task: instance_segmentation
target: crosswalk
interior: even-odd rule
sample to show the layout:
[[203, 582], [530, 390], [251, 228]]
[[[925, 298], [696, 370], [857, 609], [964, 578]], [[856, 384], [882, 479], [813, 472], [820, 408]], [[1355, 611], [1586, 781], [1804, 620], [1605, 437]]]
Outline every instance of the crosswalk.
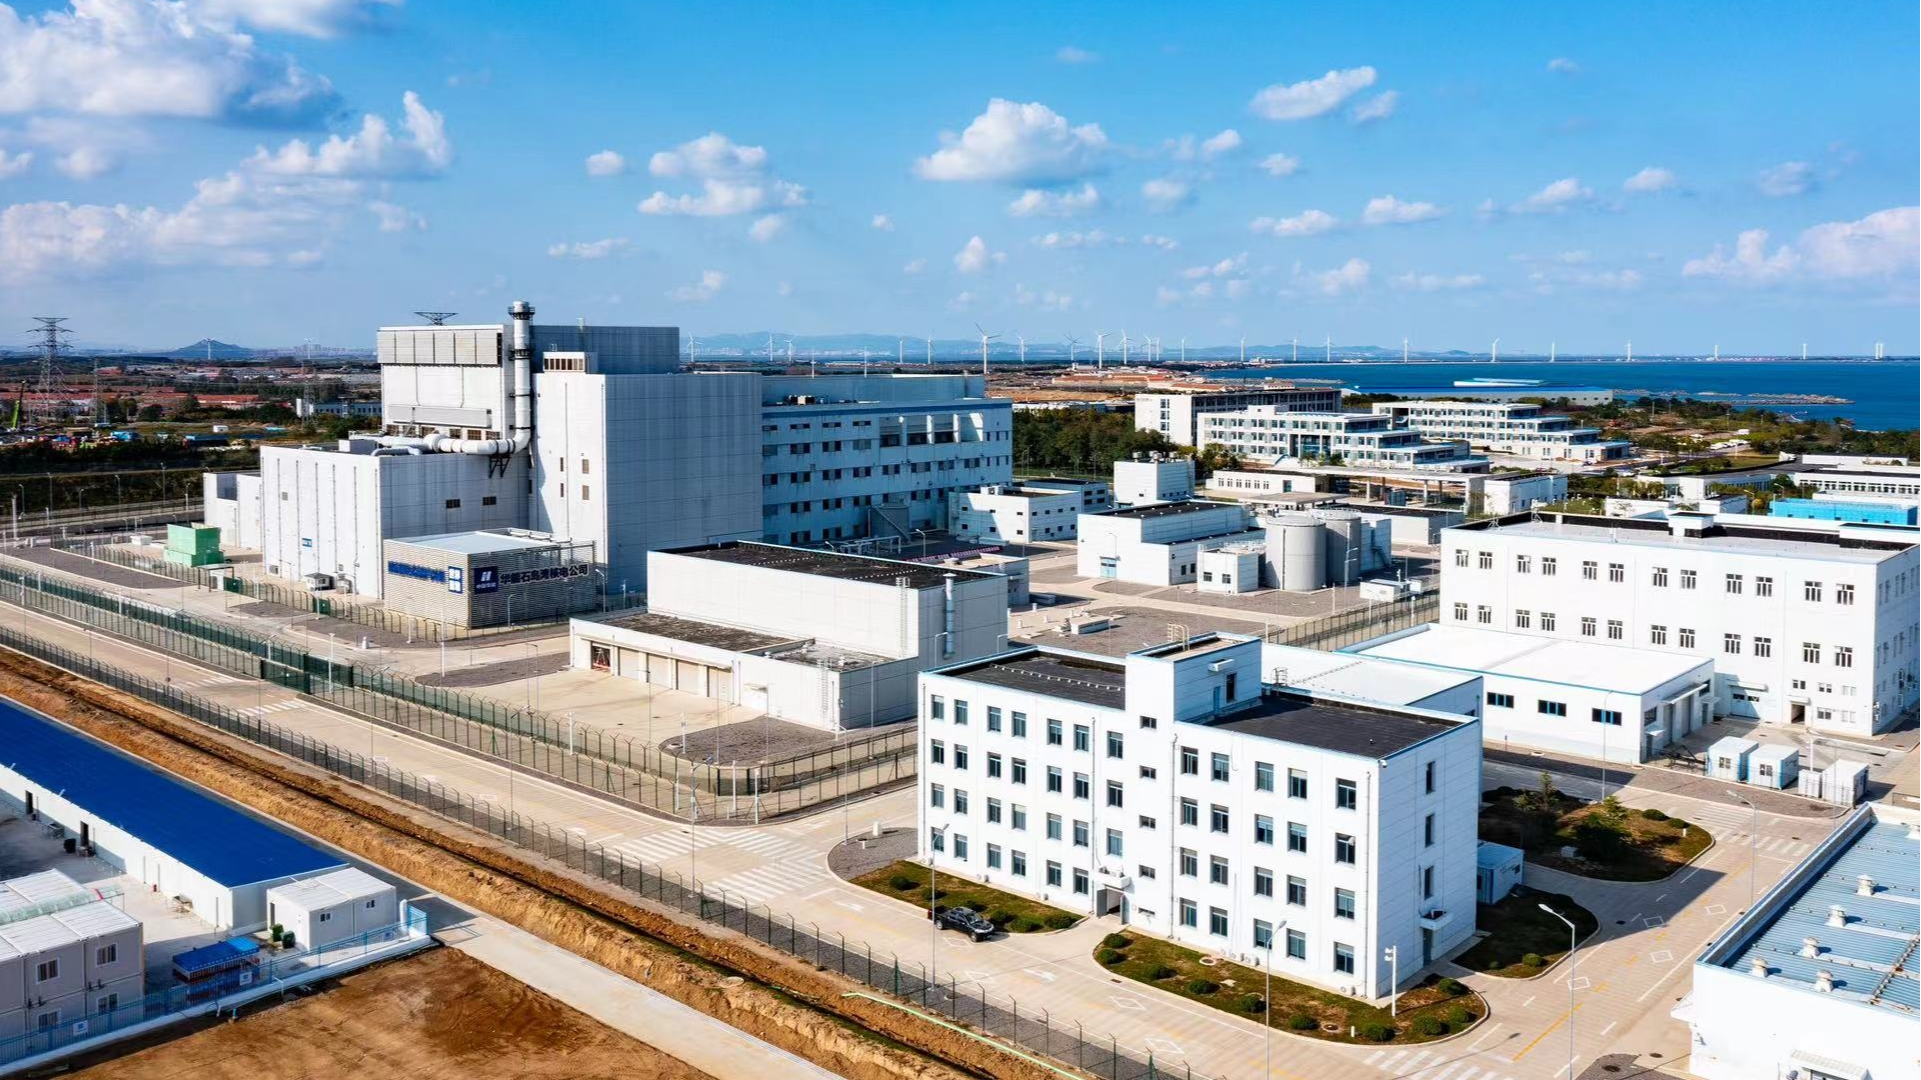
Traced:
[[[815, 888], [833, 879], [820, 863], [819, 853], [802, 843], [771, 834], [727, 829], [708, 829], [701, 832], [692, 862], [710, 893], [757, 904], [769, 904], [787, 894]], [[623, 838], [606, 843], [607, 848], [648, 864], [684, 872], [689, 865], [690, 840], [684, 830], [666, 829], [648, 835]], [[743, 869], [736, 869], [744, 862], [755, 863]]]
[[1408, 1080], [1513, 1080], [1512, 1076], [1474, 1064], [1470, 1055], [1458, 1049], [1424, 1050], [1411, 1048], [1377, 1050], [1364, 1059], [1364, 1063], [1377, 1068], [1390, 1077]]
[[1754, 839], [1753, 848], [1758, 855], [1790, 860], [1797, 860], [1805, 856], [1813, 847], [1812, 843], [1779, 836], [1754, 835], [1744, 831], [1727, 834], [1720, 841], [1732, 848], [1747, 849], [1750, 845], [1750, 839]]
[[240, 715], [253, 717], [288, 711], [301, 708], [304, 703], [297, 699], [286, 700], [259, 706], [251, 706], [238, 710]]

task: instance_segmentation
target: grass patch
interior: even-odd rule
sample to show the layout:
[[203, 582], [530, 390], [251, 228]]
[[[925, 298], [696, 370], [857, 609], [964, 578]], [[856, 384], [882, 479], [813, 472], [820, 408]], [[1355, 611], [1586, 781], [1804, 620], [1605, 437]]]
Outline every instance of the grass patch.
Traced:
[[1662, 880], [1691, 861], [1713, 842], [1708, 830], [1679, 818], [1628, 810], [1611, 796], [1599, 803], [1587, 803], [1553, 789], [1544, 773], [1540, 788], [1520, 791], [1505, 786], [1486, 793], [1479, 821], [1480, 839], [1521, 848], [1530, 862], [1598, 880], [1643, 881]]
[[[980, 913], [997, 927], [1009, 933], [1027, 933], [1071, 927], [1083, 917], [1036, 901], [958, 877], [940, 874], [934, 903], [937, 908], [968, 907]], [[885, 896], [926, 908], [930, 875], [927, 867], [905, 860], [901, 860], [852, 879], [853, 883]]]
[[1567, 895], [1541, 892], [1524, 886], [1516, 886], [1505, 899], [1494, 905], [1479, 905], [1476, 925], [1491, 932], [1456, 958], [1456, 962], [1473, 970], [1500, 977], [1525, 978], [1540, 973], [1567, 953], [1569, 938], [1566, 925], [1538, 907], [1543, 902], [1574, 921], [1580, 939], [1585, 940], [1599, 925], [1594, 915]]
[[1263, 1018], [1274, 1028], [1331, 1041], [1350, 1043], [1419, 1043], [1466, 1029], [1486, 1013], [1485, 1003], [1455, 981], [1432, 977], [1400, 996], [1398, 1019], [1387, 1010], [1279, 977], [1272, 978], [1272, 1007], [1262, 1008], [1267, 979], [1261, 970], [1226, 961], [1203, 966], [1201, 953], [1175, 943], [1130, 933], [1120, 949], [1103, 942], [1102, 950], [1117, 953], [1119, 958], [1103, 965], [1113, 973], [1201, 1004], [1259, 1021]]

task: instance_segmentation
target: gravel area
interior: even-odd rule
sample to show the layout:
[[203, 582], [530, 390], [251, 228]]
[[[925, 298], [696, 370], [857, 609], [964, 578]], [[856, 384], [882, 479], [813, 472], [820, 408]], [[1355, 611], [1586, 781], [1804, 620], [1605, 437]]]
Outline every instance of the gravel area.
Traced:
[[864, 836], [842, 842], [829, 851], [828, 868], [843, 880], [850, 880], [900, 860], [912, 858], [916, 853], [916, 837], [914, 831], [904, 828], [890, 828], [877, 840]]
[[842, 734], [837, 741], [835, 733], [765, 716], [760, 718], [700, 730], [687, 735], [684, 748], [678, 733], [659, 744], [664, 752], [704, 764], [750, 765], [785, 759], [817, 751], [830, 750], [840, 741], [865, 736], [869, 731], [892, 730], [911, 730], [913, 721]]

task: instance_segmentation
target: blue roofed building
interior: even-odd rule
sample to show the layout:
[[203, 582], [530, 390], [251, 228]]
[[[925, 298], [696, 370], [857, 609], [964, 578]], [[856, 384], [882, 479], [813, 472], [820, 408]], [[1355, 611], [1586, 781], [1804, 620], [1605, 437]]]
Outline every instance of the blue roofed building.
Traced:
[[253, 930], [267, 923], [266, 890], [276, 884], [301, 879], [344, 865], [343, 860], [154, 767], [6, 699], [0, 697], [0, 792], [17, 810], [62, 827], [77, 844], [190, 909], [194, 915], [220, 929]]
[[1798, 1080], [1910, 1080], [1921, 1075], [1921, 961], [1921, 819], [1912, 811], [1874, 803], [1860, 808], [1703, 952], [1694, 964], [1692, 992], [1673, 1013], [1692, 1027], [1690, 1071], [1709, 1080], [1794, 1077]]
[[1784, 498], [1773, 500], [1769, 505], [1770, 516], [1825, 521], [1904, 525], [1917, 525], [1917, 505], [1914, 501], [1825, 498]]

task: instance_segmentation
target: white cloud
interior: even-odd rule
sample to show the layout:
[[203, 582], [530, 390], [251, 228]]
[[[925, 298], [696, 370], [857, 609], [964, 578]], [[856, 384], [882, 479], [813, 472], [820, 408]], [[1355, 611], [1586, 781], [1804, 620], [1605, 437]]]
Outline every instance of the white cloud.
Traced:
[[1791, 197], [1806, 194], [1818, 186], [1818, 178], [1813, 165], [1804, 161], [1791, 161], [1781, 163], [1763, 170], [1757, 176], [1757, 187], [1763, 195], [1776, 198]]
[[1847, 279], [1886, 277], [1914, 270], [1917, 264], [1917, 238], [1921, 233], [1921, 208], [1905, 207], [1879, 211], [1856, 221], [1820, 224], [1804, 231], [1798, 245], [1809, 271], [1821, 277]]
[[1038, 188], [1029, 188], [1007, 206], [1008, 214], [1018, 217], [1033, 216], [1069, 217], [1098, 208], [1102, 201], [1098, 190], [1090, 183], [1085, 183], [1077, 190], [1050, 191]]
[[22, 152], [11, 154], [0, 147], [0, 181], [15, 178], [27, 173], [35, 156], [32, 152]]
[[1397, 289], [1422, 292], [1457, 291], [1481, 288], [1486, 282], [1485, 276], [1477, 274], [1439, 275], [1406, 273], [1393, 278], [1391, 284]]
[[1036, 308], [1040, 310], [1060, 312], [1068, 311], [1074, 306], [1075, 300], [1074, 296], [1051, 289], [1041, 290], [1033, 290], [1024, 285], [1016, 285], [1015, 302], [1018, 306]]
[[785, 230], [787, 219], [783, 214], [776, 213], [760, 217], [753, 222], [748, 231], [750, 238], [757, 242], [764, 243], [774, 240]]
[[650, 156], [648, 170], [656, 176], [699, 180], [700, 192], [675, 195], [658, 189], [637, 205], [639, 213], [654, 215], [716, 217], [756, 213], [775, 208], [792, 208], [807, 205], [807, 190], [800, 185], [774, 177], [768, 173], [769, 158], [763, 147], [740, 145], [717, 131]]
[[768, 155], [763, 147], [740, 145], [719, 132], [711, 132], [671, 149], [655, 153], [649, 159], [649, 172], [656, 176], [678, 178], [736, 177], [761, 173], [767, 167]]
[[1625, 292], [1639, 289], [1643, 282], [1643, 275], [1635, 269], [1628, 268], [1617, 270], [1583, 271], [1569, 275], [1568, 280], [1574, 284], [1600, 290]]
[[1077, 179], [1097, 170], [1108, 145], [1106, 135], [1096, 123], [1071, 127], [1066, 119], [1039, 102], [1020, 103], [997, 98], [958, 135], [941, 133], [943, 148], [915, 162], [916, 176], [935, 181], [992, 181], [1039, 184]]
[[379, 231], [387, 233], [413, 231], [424, 231], [429, 226], [425, 218], [403, 206], [384, 200], [376, 200], [369, 203], [367, 208], [377, 217]]
[[1572, 205], [1590, 201], [1593, 197], [1592, 189], [1581, 184], [1578, 178], [1566, 177], [1550, 183], [1510, 209], [1517, 213], [1535, 213], [1558, 212]]
[[1188, 204], [1194, 198], [1191, 184], [1169, 178], [1157, 178], [1145, 182], [1141, 189], [1142, 198], [1148, 209], [1155, 212], [1170, 212]]
[[1651, 193], [1666, 190], [1676, 186], [1676, 176], [1670, 169], [1648, 165], [1623, 182], [1623, 190], [1632, 193]]
[[590, 155], [585, 160], [585, 171], [588, 176], [599, 178], [609, 177], [625, 173], [629, 164], [623, 155], [609, 148]]
[[1260, 167], [1272, 177], [1282, 178], [1294, 175], [1299, 170], [1301, 162], [1298, 157], [1278, 152], [1269, 155], [1261, 161]]
[[1348, 114], [1350, 121], [1356, 124], [1365, 124], [1387, 119], [1393, 116], [1397, 109], [1400, 96], [1398, 91], [1386, 91], [1352, 107]]
[[1200, 143], [1200, 153], [1203, 160], [1211, 160], [1238, 150], [1243, 146], [1243, 139], [1236, 129], [1228, 128]]
[[1247, 272], [1248, 252], [1241, 252], [1234, 256], [1224, 258], [1213, 263], [1188, 267], [1182, 271], [1182, 277], [1188, 280], [1196, 280], [1245, 276]]
[[949, 303], [949, 309], [956, 311], [966, 311], [978, 300], [976, 294], [971, 291], [961, 291]]
[[1314, 274], [1311, 279], [1319, 291], [1328, 296], [1338, 296], [1360, 291], [1367, 287], [1371, 270], [1370, 263], [1355, 256], [1348, 260], [1340, 267]]
[[794, 295], [795, 289], [794, 285], [789, 281], [784, 280], [777, 283], [776, 290], [777, 295], [781, 297], [790, 297]]
[[1591, 253], [1581, 249], [1559, 252], [1555, 257], [1556, 261], [1566, 265], [1582, 265], [1591, 261]]
[[1157, 304], [1164, 306], [1179, 302], [1183, 298], [1183, 294], [1178, 290], [1164, 286], [1159, 286], [1156, 291], [1156, 300]]
[[958, 272], [965, 274], [981, 273], [991, 265], [1002, 263], [1005, 258], [1004, 253], [991, 251], [981, 236], [975, 235], [954, 255], [953, 262]]
[[1055, 59], [1061, 63], [1075, 65], [1093, 63], [1099, 59], [1098, 54], [1070, 44], [1061, 46], [1055, 53]]
[[119, 164], [118, 159], [106, 151], [93, 146], [79, 146], [55, 160], [55, 168], [69, 178], [79, 180], [90, 180], [114, 170]]
[[1249, 107], [1255, 114], [1269, 120], [1288, 121], [1307, 119], [1323, 115], [1337, 108], [1351, 96], [1375, 84], [1378, 75], [1371, 65], [1342, 70], [1331, 70], [1319, 78], [1288, 84], [1273, 84], [1259, 91], [1250, 102]]
[[885, 213], [876, 213], [871, 220], [871, 227], [877, 231], [892, 232], [896, 231], [896, 226], [890, 215]]
[[1362, 221], [1369, 225], [1398, 224], [1416, 223], [1435, 219], [1444, 215], [1447, 211], [1430, 202], [1405, 202], [1392, 195], [1371, 198], [1362, 213]]
[[1570, 75], [1578, 73], [1581, 69], [1580, 65], [1574, 60], [1564, 57], [1556, 57], [1547, 62], [1546, 67], [1547, 72]]
[[325, 113], [337, 100], [330, 83], [301, 69], [291, 59], [260, 52], [250, 36], [210, 23], [190, 5], [164, 0], [76, 0], [71, 8], [22, 17], [12, 8], [0, 3], [0, 113], [58, 112], [115, 116], [168, 116], [206, 119], [307, 120]]
[[1030, 242], [1039, 247], [1066, 250], [1127, 245], [1127, 237], [1112, 235], [1098, 228], [1084, 232], [1050, 232], [1033, 238]]
[[727, 274], [718, 270], [709, 269], [702, 272], [696, 284], [681, 286], [668, 291], [665, 295], [670, 300], [683, 303], [705, 302], [714, 298], [726, 285], [729, 279]]
[[371, 20], [379, 8], [399, 5], [399, 0], [238, 0], [192, 0], [190, 7], [211, 25], [230, 27], [235, 24], [244, 24], [258, 29], [328, 39]]
[[611, 237], [590, 241], [560, 242], [549, 246], [547, 253], [550, 257], [592, 261], [601, 260], [624, 254], [632, 249], [632, 241], [623, 237]]
[[903, 265], [902, 270], [903, 274], [911, 276], [918, 275], [924, 272], [927, 264], [926, 260], [917, 258], [909, 261]]
[[1687, 277], [1709, 277], [1756, 283], [1766, 283], [1782, 279], [1792, 272], [1799, 263], [1798, 256], [1786, 245], [1781, 245], [1771, 254], [1766, 250], [1769, 234], [1765, 229], [1750, 229], [1739, 234], [1732, 253], [1718, 243], [1709, 255], [1690, 260], [1684, 264], [1682, 274]]
[[248, 168], [262, 172], [291, 176], [364, 177], [419, 176], [441, 172], [452, 162], [453, 152], [442, 115], [427, 108], [414, 91], [403, 94], [403, 138], [397, 138], [386, 119], [370, 113], [363, 115], [359, 130], [346, 138], [334, 134], [316, 148], [303, 139], [294, 138], [272, 153], [260, 146], [245, 164]]
[[1155, 248], [1166, 251], [1171, 251], [1179, 248], [1179, 242], [1173, 238], [1164, 235], [1148, 233], [1141, 236], [1138, 241], [1142, 246]]
[[1254, 232], [1270, 234], [1280, 238], [1305, 237], [1329, 232], [1338, 226], [1338, 219], [1318, 209], [1311, 209], [1287, 218], [1260, 217], [1253, 220], [1250, 226]]

